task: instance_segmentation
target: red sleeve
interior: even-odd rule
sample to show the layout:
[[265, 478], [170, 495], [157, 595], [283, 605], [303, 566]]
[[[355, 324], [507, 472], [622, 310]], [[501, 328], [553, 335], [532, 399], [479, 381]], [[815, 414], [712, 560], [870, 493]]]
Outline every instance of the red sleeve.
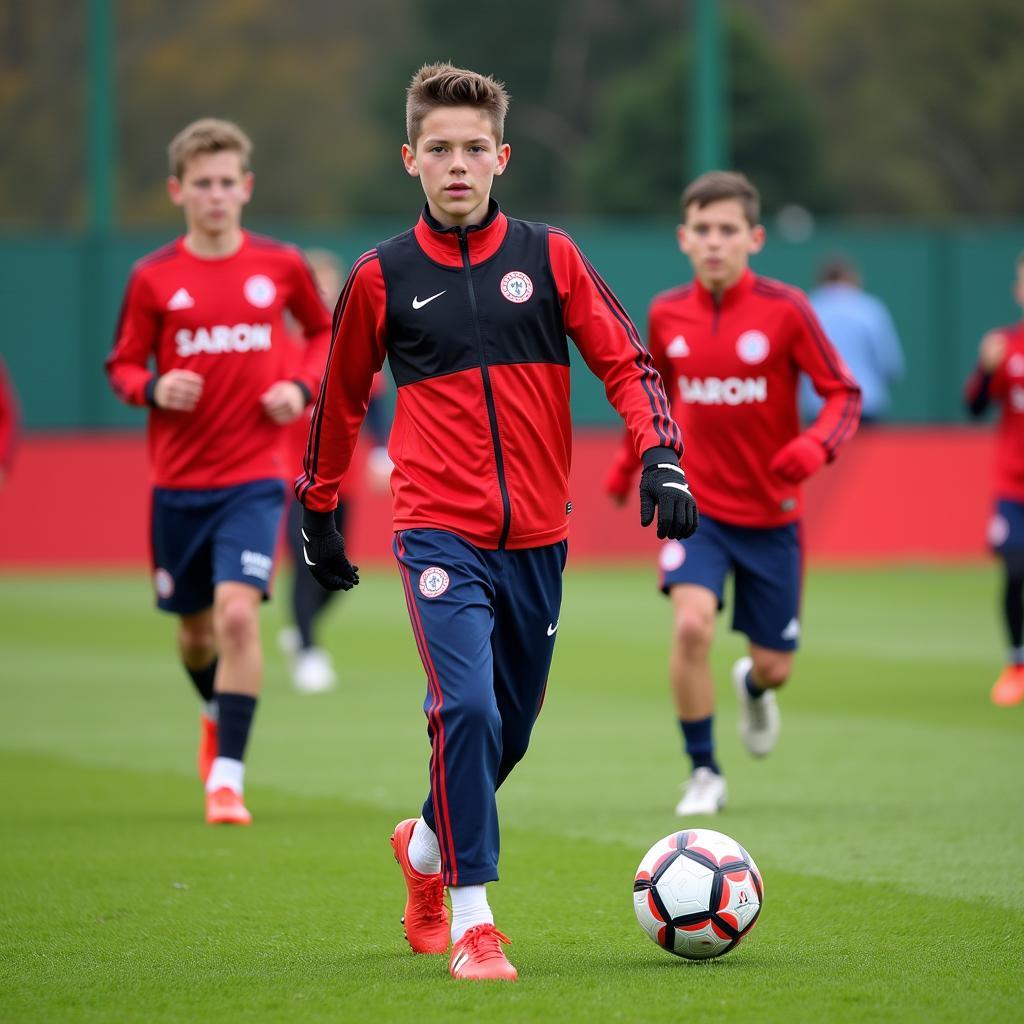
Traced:
[[[656, 305], [652, 304], [648, 312], [647, 347], [654, 366], [661, 378], [667, 393], [671, 394], [676, 390], [675, 375], [671, 362], [667, 356], [664, 340], [656, 328]], [[643, 452], [636, 452], [632, 436], [628, 430], [623, 435], [622, 442], [612, 464], [608, 478], [619, 480], [624, 486], [628, 486], [641, 465], [640, 458]]]
[[809, 377], [816, 392], [825, 400], [817, 419], [803, 433], [818, 441], [825, 449], [827, 461], [834, 461], [839, 447], [855, 433], [859, 424], [861, 407], [861, 394], [859, 386], [826, 335], [810, 303], [802, 293], [795, 289], [789, 289], [789, 295], [796, 323], [796, 342], [794, 348], [794, 358], [797, 365]]
[[561, 303], [564, 325], [592, 372], [603, 381], [608, 399], [624, 421], [638, 455], [653, 447], [669, 447], [682, 454], [682, 437], [669, 412], [669, 405], [661, 379], [634, 325], [617, 299], [568, 235], [552, 227], [549, 231], [549, 253], [552, 270]]
[[336, 506], [338, 487], [350, 464], [360, 427], [365, 415], [375, 375], [380, 369], [385, 357], [386, 293], [376, 249], [359, 258], [353, 266], [335, 309], [331, 344], [320, 393], [313, 412], [303, 465], [304, 469], [295, 486], [296, 495], [305, 507], [317, 511], [330, 511]]
[[0, 471], [7, 472], [12, 462], [19, 421], [19, 409], [17, 399], [4, 364], [0, 359]]
[[302, 255], [296, 252], [295, 280], [288, 307], [291, 313], [302, 327], [305, 340], [297, 372], [293, 379], [305, 387], [310, 395], [316, 395], [320, 389], [331, 340], [331, 319], [310, 268]]
[[122, 401], [132, 405], [146, 405], [146, 386], [154, 375], [148, 364], [155, 352], [159, 329], [159, 317], [149, 297], [149, 290], [137, 268], [129, 279], [122, 304], [113, 347], [105, 362], [106, 371], [114, 392]]

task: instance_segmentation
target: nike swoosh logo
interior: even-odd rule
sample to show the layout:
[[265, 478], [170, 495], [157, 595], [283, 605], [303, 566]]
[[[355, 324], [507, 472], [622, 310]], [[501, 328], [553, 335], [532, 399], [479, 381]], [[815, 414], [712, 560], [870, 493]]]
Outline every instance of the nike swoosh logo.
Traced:
[[550, 623], [547, 629], [547, 634], [549, 637], [554, 635], [557, 630], [559, 622], [557, 621], [552, 625]]
[[415, 311], [419, 309], [431, 302], [435, 299], [446, 293], [446, 289], [421, 301], [416, 296], [412, 301], [412, 307]]
[[[308, 566], [314, 566], [317, 564], [310, 560], [307, 553], [305, 545], [303, 545], [303, 554], [304, 560]], [[309, 538], [304, 529], [300, 529], [303, 539], [308, 542]]]

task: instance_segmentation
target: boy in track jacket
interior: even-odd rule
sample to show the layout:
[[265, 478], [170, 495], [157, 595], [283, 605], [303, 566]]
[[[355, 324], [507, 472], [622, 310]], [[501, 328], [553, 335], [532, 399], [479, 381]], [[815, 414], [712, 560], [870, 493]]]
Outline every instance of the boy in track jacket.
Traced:
[[[407, 143], [402, 150], [406, 171], [420, 180], [428, 201], [416, 226], [357, 259], [335, 311], [333, 343], [296, 493], [304, 505], [304, 559], [325, 587], [347, 589], [359, 582], [330, 514], [367, 406], [374, 374], [387, 358], [398, 389], [390, 446], [396, 553], [416, 642], [428, 678], [425, 708], [431, 745], [430, 790], [420, 816], [400, 822], [390, 840], [406, 881], [405, 931], [415, 953], [444, 953], [451, 939], [450, 974], [463, 979], [515, 979], [486, 898], [485, 884], [498, 878], [498, 827], [495, 792], [524, 753], [543, 698], [557, 629], [571, 500], [567, 489], [571, 446], [568, 334], [626, 423], [641, 463], [641, 519], [647, 526], [657, 512], [659, 537], [687, 537], [697, 527], [697, 510], [678, 461], [683, 445], [658, 374], [624, 309], [567, 234], [555, 228], [507, 218], [490, 196], [493, 177], [504, 172], [511, 152], [502, 135], [508, 97], [501, 83], [470, 71], [435, 63], [416, 72], [407, 94]], [[446, 886], [452, 902], [451, 926], [443, 899]]]

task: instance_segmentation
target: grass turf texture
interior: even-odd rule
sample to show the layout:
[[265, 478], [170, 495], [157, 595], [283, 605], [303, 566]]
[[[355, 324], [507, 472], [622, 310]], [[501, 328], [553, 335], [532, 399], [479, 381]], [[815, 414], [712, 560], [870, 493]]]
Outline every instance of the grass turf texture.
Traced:
[[249, 757], [248, 798], [257, 823], [251, 830], [205, 827], [200, 787], [193, 774], [198, 708], [173, 652], [173, 620], [155, 613], [142, 577], [0, 577], [0, 780], [4, 836], [0, 855], [0, 1021], [286, 1021], [469, 1020], [504, 1021], [710, 1019], [735, 1021], [1008, 1020], [1019, 1014], [1024, 906], [1022, 789], [1024, 709], [994, 709], [986, 693], [1000, 666], [995, 574], [989, 569], [813, 572], [806, 583], [805, 647], [782, 701], [783, 736], [772, 758], [754, 763], [740, 749], [726, 671], [742, 646], [724, 618], [714, 659], [721, 701], [717, 735], [732, 794], [726, 814], [696, 821], [732, 834], [752, 852], [766, 879], [766, 907], [750, 939], [722, 960], [693, 965], [662, 952], [643, 935], [632, 916], [631, 883], [636, 864], [652, 842], [682, 825], [671, 813], [685, 770], [664, 679], [670, 613], [645, 568], [569, 571], [548, 700], [529, 755], [502, 792], [503, 880], [489, 894], [522, 980], [513, 986], [458, 984], [446, 977], [446, 958], [412, 956], [400, 933], [402, 887], [386, 840], [395, 822], [416, 810], [423, 796], [428, 752], [420, 703], [424, 686], [395, 574], [375, 573], [331, 610], [324, 634], [344, 680], [333, 694], [304, 698], [292, 692], [274, 642], [284, 602], [266, 608], [267, 681]]

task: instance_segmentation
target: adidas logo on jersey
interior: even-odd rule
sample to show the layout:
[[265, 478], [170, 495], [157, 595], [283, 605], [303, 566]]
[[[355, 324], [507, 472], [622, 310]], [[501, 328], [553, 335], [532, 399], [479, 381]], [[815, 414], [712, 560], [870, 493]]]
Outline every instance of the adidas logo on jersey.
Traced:
[[186, 288], [181, 287], [174, 293], [168, 301], [166, 308], [170, 311], [191, 308], [195, 305], [195, 301]]
[[766, 377], [748, 378], [729, 377], [724, 379], [715, 377], [693, 378], [681, 376], [678, 383], [680, 394], [684, 402], [690, 404], [713, 405], [728, 405], [732, 406], [763, 403], [768, 401]]
[[677, 335], [669, 344], [666, 349], [666, 354], [670, 357], [680, 358], [690, 356], [690, 351], [683, 335]]
[[797, 618], [793, 617], [781, 633], [781, 638], [785, 640], [798, 640], [800, 633], [800, 624]]
[[216, 354], [234, 352], [266, 351], [271, 349], [271, 324], [237, 324], [233, 326], [218, 325], [208, 328], [199, 328], [194, 332], [187, 329], [181, 329], [176, 333], [175, 338], [178, 355], [184, 357], [203, 353]]

